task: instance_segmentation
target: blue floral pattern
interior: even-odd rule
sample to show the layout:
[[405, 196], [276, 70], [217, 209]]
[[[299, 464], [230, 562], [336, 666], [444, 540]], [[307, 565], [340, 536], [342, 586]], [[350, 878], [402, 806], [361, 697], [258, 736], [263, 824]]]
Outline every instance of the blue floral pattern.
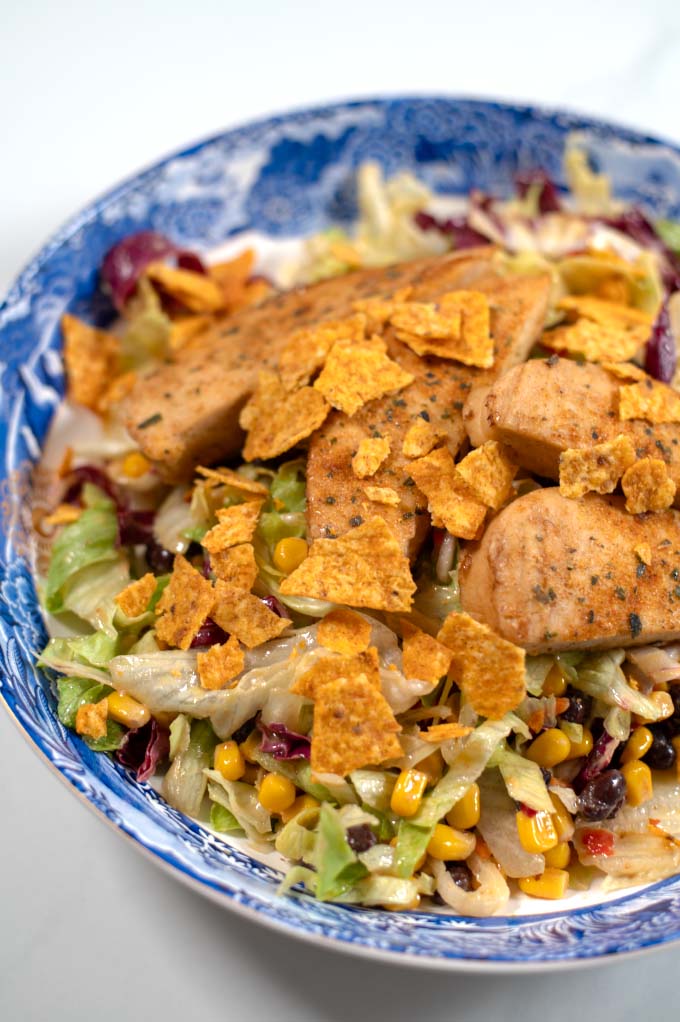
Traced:
[[139, 784], [108, 757], [94, 754], [58, 722], [49, 680], [34, 664], [45, 637], [26, 549], [26, 468], [35, 462], [63, 387], [58, 330], [59, 316], [68, 309], [104, 322], [109, 311], [96, 295], [97, 268], [110, 245], [134, 230], [154, 227], [186, 246], [204, 250], [249, 227], [280, 237], [301, 235], [338, 221], [347, 223], [355, 213], [354, 170], [366, 158], [378, 159], [388, 172], [408, 167], [441, 192], [461, 193], [473, 186], [507, 194], [517, 168], [543, 166], [562, 184], [561, 155], [567, 133], [580, 132], [595, 163], [613, 176], [617, 194], [645, 204], [658, 215], [680, 217], [680, 153], [673, 147], [625, 130], [565, 113], [491, 103], [440, 98], [410, 98], [356, 102], [292, 113], [228, 132], [168, 158], [110, 192], [66, 224], [18, 278], [0, 309], [0, 430], [5, 528], [0, 551], [0, 696], [27, 736], [71, 785], [114, 825], [199, 888], [289, 933], [311, 939], [327, 938], [353, 950], [386, 953], [398, 960], [447, 964], [542, 963], [590, 958], [640, 949], [680, 939], [680, 877], [588, 907], [571, 907], [538, 915], [471, 920], [426, 912], [397, 914], [316, 903], [308, 897], [276, 897], [277, 871], [224, 842], [168, 806], [148, 784]]

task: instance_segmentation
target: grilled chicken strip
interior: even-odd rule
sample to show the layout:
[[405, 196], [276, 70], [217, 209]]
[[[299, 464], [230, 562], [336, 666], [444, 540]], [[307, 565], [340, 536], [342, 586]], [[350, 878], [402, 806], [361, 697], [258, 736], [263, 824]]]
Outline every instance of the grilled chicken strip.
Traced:
[[[547, 275], [506, 278], [487, 271], [482, 274], [478, 259], [460, 260], [456, 273], [449, 273], [445, 279], [430, 276], [415, 287], [412, 300], [433, 301], [445, 291], [470, 287], [488, 294], [491, 307], [491, 328], [495, 343], [494, 369], [484, 371], [434, 357], [419, 358], [408, 348], [387, 333], [389, 355], [417, 378], [401, 392], [368, 403], [351, 418], [334, 412], [312, 438], [309, 450], [307, 478], [308, 525], [311, 538], [339, 536], [377, 513], [387, 521], [411, 557], [416, 554], [428, 529], [427, 502], [409, 477], [409, 460], [401, 453], [405, 433], [419, 416], [432, 423], [445, 439], [454, 456], [466, 439], [462, 413], [464, 403], [473, 388], [486, 386], [501, 373], [525, 359], [542, 328], [551, 284]], [[374, 436], [388, 437], [392, 448], [389, 457], [369, 480], [358, 480], [352, 470], [352, 458], [362, 438]], [[401, 498], [398, 507], [370, 502], [364, 490], [366, 484], [395, 489]]]
[[260, 369], [275, 367], [281, 349], [294, 330], [351, 314], [353, 301], [371, 296], [391, 297], [395, 290], [412, 283], [420, 296], [439, 294], [454, 287], [472, 286], [477, 278], [487, 275], [494, 250], [491, 246], [456, 254], [420, 260], [391, 267], [362, 270], [278, 295], [223, 320], [159, 367], [143, 372], [122, 407], [123, 421], [144, 452], [166, 481], [179, 481], [190, 476], [197, 463], [209, 464], [240, 452], [244, 436], [238, 424], [239, 413], [255, 387]]
[[[468, 545], [461, 560], [460, 579], [462, 608], [505, 638], [534, 654], [573, 649], [636, 645], [680, 638], [680, 513], [675, 511], [635, 516], [626, 513], [622, 498], [588, 495], [579, 501], [561, 497], [557, 488], [547, 488], [525, 495], [507, 506], [490, 524], [479, 544]], [[645, 566], [635, 554], [636, 545], [649, 543], [652, 553], [652, 566]]]
[[652, 425], [643, 420], [619, 420], [618, 397], [621, 381], [597, 365], [553, 358], [547, 360], [533, 360], [513, 369], [491, 386], [483, 403], [483, 412], [479, 407], [479, 401], [471, 400], [464, 413], [470, 434], [477, 443], [493, 438], [511, 446], [515, 458], [523, 467], [544, 477], [559, 479], [559, 454], [567, 448], [587, 447], [610, 440], [621, 434], [629, 435], [639, 457], [652, 456], [666, 460], [671, 476], [678, 485], [676, 505], [680, 506], [680, 424], [674, 423]]

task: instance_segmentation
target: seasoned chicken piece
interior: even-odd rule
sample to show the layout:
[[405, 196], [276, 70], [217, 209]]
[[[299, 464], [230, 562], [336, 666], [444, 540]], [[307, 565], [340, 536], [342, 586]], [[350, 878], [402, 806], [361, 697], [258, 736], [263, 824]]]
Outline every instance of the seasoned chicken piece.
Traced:
[[546, 360], [532, 360], [515, 368], [493, 384], [484, 401], [486, 424], [473, 405], [465, 410], [474, 426], [476, 439], [497, 439], [511, 447], [516, 461], [523, 467], [544, 477], [559, 479], [559, 454], [567, 448], [588, 447], [613, 439], [620, 434], [630, 436], [639, 457], [652, 456], [666, 461], [671, 476], [678, 486], [676, 504], [680, 506], [680, 424], [674, 423], [652, 425], [643, 420], [619, 420], [618, 397], [621, 381], [597, 365], [554, 358]]
[[[495, 344], [494, 368], [484, 371], [434, 357], [418, 358], [412, 351], [387, 333], [389, 354], [417, 379], [401, 392], [368, 403], [351, 418], [333, 412], [310, 442], [307, 473], [308, 523], [311, 538], [341, 535], [376, 513], [384, 517], [401, 540], [404, 550], [415, 556], [429, 527], [426, 501], [409, 476], [409, 460], [401, 451], [406, 430], [420, 417], [426, 419], [447, 443], [454, 456], [466, 438], [462, 414], [463, 404], [472, 387], [484, 386], [509, 367], [526, 358], [543, 325], [550, 286], [549, 276], [503, 278], [492, 272], [480, 273], [477, 265], [461, 261], [457, 276], [446, 279], [423, 279], [413, 292], [412, 300], [433, 301], [445, 290], [470, 287], [488, 294], [491, 306], [491, 328]], [[391, 454], [369, 480], [357, 479], [352, 470], [352, 458], [362, 438], [378, 435], [390, 439]], [[400, 500], [398, 507], [370, 502], [364, 490], [366, 483], [397, 490]]]
[[[480, 542], [467, 547], [462, 558], [459, 576], [463, 609], [507, 639], [535, 654], [570, 649], [636, 645], [680, 638], [680, 513], [674, 511], [636, 516], [626, 513], [622, 498], [589, 495], [579, 501], [563, 498], [555, 487], [526, 494], [506, 507], [490, 524]], [[646, 567], [636, 555], [635, 547], [645, 543], [652, 548], [652, 564]]]
[[412, 283], [421, 294], [439, 294], [455, 285], [451, 282], [464, 280], [455, 286], [471, 286], [477, 278], [487, 274], [494, 250], [491, 246], [442, 257], [430, 258], [386, 268], [362, 270], [278, 295], [223, 320], [187, 347], [173, 355], [164, 365], [143, 372], [121, 409], [128, 429], [165, 480], [174, 481], [188, 477], [198, 463], [209, 464], [239, 452], [244, 438], [238, 424], [239, 412], [254, 389], [260, 369], [273, 367], [290, 334], [297, 329], [351, 314], [353, 301], [371, 296], [391, 297], [397, 289]]

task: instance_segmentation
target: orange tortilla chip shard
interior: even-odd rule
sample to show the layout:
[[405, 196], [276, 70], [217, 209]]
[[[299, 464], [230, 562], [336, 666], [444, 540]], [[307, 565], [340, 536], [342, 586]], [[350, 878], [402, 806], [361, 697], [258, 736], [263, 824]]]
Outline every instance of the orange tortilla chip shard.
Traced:
[[382, 518], [374, 517], [338, 539], [319, 539], [314, 541], [305, 560], [280, 585], [282, 595], [306, 596], [351, 606], [393, 611], [409, 611], [416, 586], [411, 574], [409, 562], [393, 533]]
[[113, 407], [121, 402], [131, 391], [137, 379], [137, 373], [132, 369], [113, 378], [100, 397], [97, 404], [97, 411], [103, 415]]
[[362, 676], [379, 692], [381, 691], [378, 654], [376, 647], [370, 647], [366, 650], [352, 655], [328, 655], [318, 658], [304, 674], [298, 677], [290, 687], [290, 692], [312, 700], [316, 699], [321, 688], [341, 677], [350, 680]]
[[490, 331], [490, 308], [487, 296], [481, 292], [465, 290], [459, 290], [443, 295], [439, 303], [441, 311], [447, 315], [458, 310], [462, 317], [460, 339], [446, 356], [467, 365], [482, 368], [491, 368], [494, 363], [494, 343]]
[[452, 658], [452, 652], [444, 645], [406, 620], [402, 620], [401, 627], [403, 638], [402, 658], [403, 672], [407, 679], [418, 679], [436, 684], [448, 671]]
[[151, 573], [146, 573], [143, 577], [131, 583], [114, 598], [115, 602], [126, 616], [134, 619], [147, 611], [150, 601], [156, 589], [156, 577]]
[[471, 733], [474, 729], [470, 726], [462, 725], [456, 722], [451, 722], [431, 726], [425, 731], [420, 732], [419, 737], [424, 740], [431, 743], [436, 743], [462, 738]]
[[75, 723], [76, 733], [94, 739], [103, 738], [107, 733], [108, 702], [105, 698], [96, 703], [89, 703], [83, 704], [77, 709]]
[[390, 487], [384, 487], [373, 485], [365, 485], [363, 489], [367, 497], [373, 502], [391, 506], [398, 506], [401, 499], [397, 491]]
[[544, 332], [541, 338], [543, 346], [552, 350], [581, 356], [589, 362], [621, 363], [633, 358], [647, 337], [640, 337], [639, 327], [631, 331], [624, 330], [620, 325], [600, 324], [587, 319], [581, 319], [572, 325], [560, 326]]
[[400, 757], [403, 753], [397, 735], [401, 728], [384, 696], [365, 676], [361, 675], [351, 678], [337, 677], [320, 688], [315, 699], [311, 748], [311, 768], [314, 773], [331, 773], [343, 777], [355, 769], [379, 764], [385, 760]]
[[48, 526], [56, 526], [70, 524], [78, 520], [83, 512], [83, 508], [70, 504], [60, 504], [56, 509], [49, 514], [43, 517], [41, 524]]
[[212, 316], [203, 314], [195, 314], [193, 315], [185, 316], [172, 322], [168, 341], [171, 352], [177, 351], [184, 347], [207, 330], [215, 321]]
[[254, 584], [258, 574], [258, 568], [255, 557], [254, 547], [249, 543], [243, 543], [224, 550], [220, 550], [210, 553], [210, 567], [216, 577], [227, 583], [232, 587], [248, 592]]
[[453, 652], [452, 671], [466, 699], [477, 713], [491, 719], [499, 719], [507, 712], [515, 709], [525, 696], [525, 651], [497, 635], [487, 626], [476, 621], [466, 613], [452, 612], [445, 620], [436, 638]]
[[211, 468], [203, 466], [198, 466], [195, 472], [213, 486], [225, 485], [240, 492], [246, 499], [251, 500], [269, 495], [267, 487], [231, 469], [225, 467]]
[[210, 616], [215, 603], [215, 594], [210, 582], [201, 575], [182, 555], [178, 554], [175, 558], [172, 576], [156, 607], [157, 618], [156, 625], [156, 635], [168, 645], [186, 650], [206, 618]]
[[332, 347], [338, 342], [360, 342], [365, 339], [366, 317], [360, 314], [338, 320], [328, 321], [317, 326], [299, 330], [292, 334], [281, 353], [278, 366], [283, 386], [288, 390], [293, 390], [304, 384], [307, 384], [316, 371], [322, 367]]
[[643, 381], [621, 386], [619, 390], [619, 416], [620, 420], [643, 419], [655, 424], [674, 422], [680, 422], [680, 395], [669, 387], [650, 378]]
[[154, 262], [146, 267], [145, 276], [169, 295], [192, 312], [201, 313], [220, 311], [224, 306], [224, 298], [221, 287], [211, 276], [193, 271], [169, 266], [161, 262]]
[[350, 416], [354, 415], [364, 404], [383, 395], [401, 390], [413, 381], [414, 377], [386, 355], [379, 344], [352, 344], [336, 343], [328, 355], [323, 370], [313, 385], [332, 406]]
[[334, 652], [346, 655], [360, 654], [368, 649], [371, 635], [371, 622], [350, 610], [338, 609], [332, 611], [319, 621], [317, 629], [317, 640], [320, 645]]
[[206, 533], [201, 542], [202, 546], [212, 554], [236, 545], [250, 542], [254, 534], [262, 505], [262, 501], [252, 500], [231, 507], [218, 509], [215, 513], [219, 523]]
[[250, 649], [276, 637], [291, 624], [290, 620], [278, 616], [261, 600], [252, 594], [235, 588], [219, 578], [215, 585], [215, 606], [211, 616], [222, 629], [234, 636]]
[[291, 393], [286, 390], [277, 374], [269, 371], [262, 371], [255, 391], [241, 412], [239, 423], [248, 433], [243, 450], [243, 456], [248, 461], [273, 458], [291, 449], [322, 425], [330, 410], [330, 406], [319, 391], [311, 387], [304, 387]]
[[664, 511], [672, 505], [676, 491], [676, 484], [669, 476], [666, 463], [660, 459], [646, 457], [640, 459], [625, 472], [622, 479], [622, 486], [626, 501], [626, 510], [633, 515], [651, 511]]
[[410, 463], [408, 471], [418, 487], [427, 498], [429, 510], [435, 523], [443, 525], [451, 535], [466, 539], [474, 539], [482, 526], [488, 509], [474, 498], [461, 477], [457, 474], [451, 454], [445, 446], [436, 449], [424, 457]]
[[225, 644], [211, 646], [206, 652], [197, 652], [197, 669], [201, 685], [204, 689], [215, 690], [222, 689], [227, 683], [232, 681], [244, 670], [245, 657], [237, 639], [232, 634]]
[[63, 353], [68, 385], [67, 391], [69, 400], [96, 411], [100, 400], [109, 388], [113, 377], [117, 374], [120, 351], [120, 342], [115, 336], [105, 331], [100, 330], [69, 314], [65, 314], [60, 321], [64, 340]]
[[641, 381], [648, 378], [647, 373], [637, 365], [631, 362], [602, 362], [601, 367], [611, 374], [620, 379], [628, 381]]
[[649, 543], [640, 543], [634, 547], [634, 553], [640, 562], [647, 566], [651, 566], [653, 557], [651, 546]]
[[635, 449], [629, 437], [622, 434], [611, 441], [581, 449], [567, 449], [559, 457], [559, 487], [561, 495], [571, 499], [578, 499], [589, 491], [604, 494], [613, 492], [625, 471], [636, 461]]
[[243, 304], [245, 295], [255, 262], [255, 251], [251, 248], [247, 248], [234, 258], [230, 260], [208, 266], [209, 275], [218, 285], [222, 293], [224, 305], [227, 310], [232, 312]]
[[446, 435], [444, 431], [431, 423], [418, 416], [405, 434], [402, 446], [402, 452], [406, 458], [420, 458], [430, 453], [440, 440], [444, 439]]
[[646, 340], [653, 323], [653, 316], [649, 313], [631, 306], [590, 295], [568, 295], [557, 301], [557, 308], [568, 313], [571, 318], [575, 319], [579, 317], [604, 326], [611, 326], [630, 329], [635, 327], [642, 328], [642, 343]]
[[390, 439], [379, 437], [361, 439], [356, 453], [352, 459], [352, 468], [355, 476], [361, 479], [372, 476], [388, 456], [390, 452]]
[[516, 474], [518, 467], [506, 453], [507, 449], [496, 441], [488, 441], [468, 454], [455, 467], [457, 473], [463, 480], [473, 497], [481, 503], [495, 510], [499, 509], [506, 501], [512, 490], [512, 482]]

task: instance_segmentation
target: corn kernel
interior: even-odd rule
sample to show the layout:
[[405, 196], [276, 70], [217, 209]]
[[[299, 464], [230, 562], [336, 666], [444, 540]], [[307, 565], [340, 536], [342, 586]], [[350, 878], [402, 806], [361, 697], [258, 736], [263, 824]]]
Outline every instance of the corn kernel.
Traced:
[[653, 742], [653, 734], [648, 728], [641, 726], [633, 730], [625, 746], [621, 756], [621, 762], [624, 764], [641, 759], [647, 753]]
[[567, 682], [558, 665], [554, 664], [550, 670], [543, 684], [542, 693], [546, 695], [563, 696], [567, 688]]
[[281, 775], [270, 773], [263, 778], [258, 794], [259, 803], [270, 813], [281, 813], [291, 808], [296, 799], [296, 788], [293, 782]]
[[560, 899], [565, 896], [569, 883], [569, 873], [565, 870], [548, 866], [542, 875], [535, 877], [519, 878], [518, 885], [524, 893], [533, 897], [554, 900]]
[[592, 751], [593, 745], [593, 738], [592, 733], [588, 728], [584, 727], [582, 731], [582, 737], [580, 742], [570, 741], [570, 751], [567, 759], [574, 759], [588, 755]]
[[220, 773], [226, 780], [233, 781], [241, 779], [245, 772], [246, 766], [244, 758], [238, 745], [235, 741], [227, 741], [216, 746], [214, 754], [214, 769]]
[[540, 811], [531, 816], [520, 809], [516, 814], [517, 829], [521, 845], [528, 852], [534, 854], [541, 854], [555, 847], [558, 843], [558, 835], [552, 819], [552, 815], [546, 811]]
[[308, 546], [304, 539], [297, 537], [288, 537], [282, 539], [277, 543], [273, 553], [273, 565], [280, 571], [286, 574], [289, 574], [298, 567], [307, 556]]
[[648, 765], [638, 760], [633, 760], [622, 765], [621, 770], [626, 781], [626, 799], [629, 805], [636, 807], [648, 801], [653, 796], [653, 785], [651, 771]]
[[571, 743], [566, 735], [559, 728], [550, 728], [543, 732], [531, 743], [526, 752], [526, 757], [542, 767], [551, 768], [568, 758], [571, 747]]
[[134, 729], [144, 726], [149, 721], [151, 714], [147, 707], [130, 696], [114, 691], [107, 697], [108, 703], [108, 717], [127, 727]]
[[245, 760], [251, 763], [255, 763], [254, 753], [258, 752], [261, 742], [261, 733], [255, 728], [244, 742], [240, 743], [240, 750]]
[[418, 771], [426, 774], [428, 785], [434, 785], [442, 777], [444, 761], [441, 753], [438, 749], [422, 760], [418, 762]]
[[445, 861], [456, 861], [466, 859], [475, 849], [475, 837], [472, 833], [459, 831], [449, 826], [442, 824], [436, 824], [431, 838], [427, 847], [428, 854], [435, 859]]
[[281, 818], [283, 823], [287, 823], [296, 816], [305, 811], [319, 807], [319, 802], [309, 794], [304, 794], [297, 797], [290, 807], [281, 812]]
[[563, 802], [553, 792], [549, 792], [550, 797], [554, 807], [554, 812], [551, 814], [553, 825], [557, 834], [559, 842], [567, 842], [572, 838], [575, 829], [572, 817]]
[[147, 473], [150, 468], [150, 463], [146, 457], [139, 452], [132, 452], [125, 457], [122, 464], [122, 471], [125, 476], [134, 479], [139, 478]]
[[446, 815], [446, 821], [453, 827], [462, 830], [466, 830], [476, 826], [480, 818], [481, 807], [480, 790], [477, 784], [473, 783], [467, 791]]
[[390, 804], [392, 811], [400, 816], [407, 818], [415, 815], [419, 809], [425, 789], [428, 783], [428, 774], [417, 770], [411, 769], [402, 771], [397, 780], [391, 796]]
[[570, 845], [566, 842], [561, 842], [553, 848], [548, 850], [544, 854], [546, 866], [561, 869], [566, 869], [569, 864], [571, 855], [571, 850]]

